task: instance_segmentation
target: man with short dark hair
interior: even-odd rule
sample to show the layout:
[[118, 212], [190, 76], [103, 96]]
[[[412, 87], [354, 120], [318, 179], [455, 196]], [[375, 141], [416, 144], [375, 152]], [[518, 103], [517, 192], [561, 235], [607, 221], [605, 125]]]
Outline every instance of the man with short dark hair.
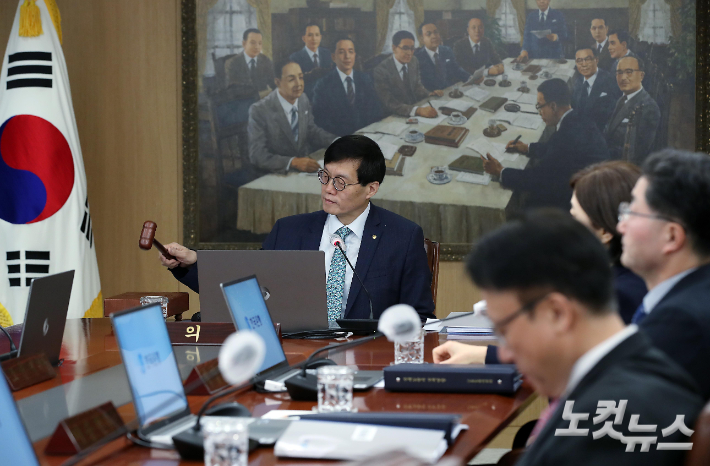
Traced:
[[710, 372], [707, 365], [710, 360], [710, 250], [710, 158], [705, 154], [668, 149], [648, 157], [642, 168], [642, 175], [632, 192], [632, 202], [619, 208], [618, 230], [622, 235], [623, 251], [620, 262], [644, 279], [649, 291], [632, 320], [649, 336], [653, 344], [686, 370], [696, 381], [704, 398], [710, 400]]
[[610, 71], [614, 72], [617, 68], [619, 60], [625, 57], [637, 57], [631, 50], [631, 37], [626, 30], [616, 29], [610, 32], [608, 37], [609, 37], [608, 45], [610, 56], [613, 60]]
[[[431, 276], [424, 247], [424, 236], [420, 226], [402, 217], [372, 204], [370, 200], [377, 193], [386, 171], [384, 156], [375, 142], [362, 135], [348, 135], [334, 141], [325, 152], [324, 169], [318, 170], [323, 210], [279, 219], [262, 245], [266, 250], [320, 250], [325, 252], [327, 280], [327, 300], [330, 322], [342, 317], [348, 319], [367, 319], [370, 315], [370, 300], [340, 252], [334, 246], [331, 239], [334, 235], [342, 238], [348, 258], [358, 273], [371, 297], [374, 318], [378, 318], [387, 307], [400, 303], [409, 304], [415, 308], [423, 320], [433, 316], [434, 307], [431, 291]], [[161, 262], [183, 283], [199, 293], [196, 253], [176, 243], [170, 243], [166, 247], [178, 260], [168, 260], [161, 255]]]
[[[538, 422], [532, 443], [516, 464], [520, 466], [541, 465], [571, 466], [616, 464], [654, 466], [683, 464], [684, 451], [661, 448], [668, 443], [689, 443], [694, 422], [703, 404], [695, 385], [685, 372], [651, 344], [647, 336], [634, 325], [626, 327], [615, 310], [612, 277], [605, 248], [588, 228], [562, 212], [539, 212], [507, 224], [482, 238], [467, 260], [467, 270], [486, 302], [488, 316], [498, 337], [500, 362], [514, 363], [541, 396], [554, 400]], [[434, 361], [465, 363], [474, 346], [448, 342], [434, 349]], [[682, 429], [672, 429], [679, 417], [685, 425]]]
[[616, 82], [610, 73], [598, 67], [599, 58], [595, 48], [582, 48], [576, 52], [575, 60], [578, 73], [575, 77], [573, 84], [572, 101], [572, 108], [578, 111], [593, 121], [602, 133], [603, 132], [615, 107], [617, 100], [621, 94]]
[[421, 84], [418, 59], [414, 56], [414, 37], [409, 31], [398, 31], [393, 35], [392, 42], [393, 54], [375, 67], [374, 72], [375, 88], [386, 113], [402, 116], [420, 116], [432, 119], [438, 115], [436, 109], [430, 106], [419, 107], [414, 104], [430, 95], [443, 96], [443, 90], [435, 90], [430, 92]]
[[423, 86], [430, 91], [446, 88], [458, 82], [467, 81], [470, 75], [460, 67], [454, 56], [454, 52], [448, 47], [444, 45], [438, 30], [435, 24], [430, 22], [423, 22], [418, 29], [422, 40], [423, 46], [416, 50], [414, 55], [418, 60], [420, 68], [420, 75]]
[[618, 100], [605, 129], [605, 136], [612, 158], [631, 162], [640, 166], [652, 150], [661, 116], [659, 107], [655, 101], [641, 85], [645, 74], [644, 62], [640, 58], [628, 56], [619, 60], [616, 72], [616, 80], [619, 88], [624, 95]]
[[507, 146], [507, 150], [525, 154], [539, 162], [534, 167], [525, 169], [503, 168], [499, 161], [489, 155], [484, 161], [484, 170], [494, 176], [500, 176], [501, 187], [529, 193], [527, 199], [522, 206], [523, 210], [535, 207], [556, 207], [563, 210], [568, 210], [572, 192], [568, 182], [572, 174], [589, 165], [608, 159], [609, 155], [603, 137], [595, 124], [580, 112], [571, 108], [571, 98], [568, 86], [562, 79], [554, 78], [539, 84], [537, 91], [537, 108], [546, 125], [556, 127], [555, 133], [545, 142], [526, 144], [521, 141], [510, 141]]
[[590, 32], [594, 40], [590, 45], [597, 51], [598, 61], [598, 66], [608, 72], [611, 71], [613, 63], [609, 50], [608, 27], [604, 18], [594, 18], [591, 22]]
[[[562, 41], [566, 40], [568, 36], [567, 31], [564, 14], [559, 10], [554, 10], [549, 7], [551, 0], [535, 0], [539, 10], [534, 10], [528, 14], [526, 20], [523, 41], [522, 50], [517, 59], [519, 61], [538, 58], [558, 59], [563, 57]], [[539, 37], [540, 34], [548, 31], [549, 33]]]
[[309, 99], [313, 101], [313, 93], [316, 82], [330, 70], [332, 69], [333, 65], [330, 51], [326, 48], [320, 46], [322, 39], [320, 28], [316, 23], [309, 23], [305, 26], [302, 38], [305, 45], [303, 48], [291, 54], [289, 59], [299, 64], [304, 74], [305, 92]]
[[277, 65], [276, 70], [279, 76], [275, 81], [277, 89], [250, 108], [248, 128], [249, 136], [249, 156], [252, 163], [258, 168], [267, 172], [284, 174], [291, 170], [315, 173], [320, 167], [317, 161], [308, 157], [313, 151], [329, 145], [336, 136], [315, 125], [308, 97], [303, 93], [304, 87], [303, 74], [298, 64], [290, 60], [286, 60]]
[[274, 74], [273, 65], [270, 59], [262, 53], [262, 34], [257, 28], [250, 28], [243, 32], [243, 51], [225, 62], [226, 86], [247, 97], [263, 98], [274, 88]]
[[454, 44], [453, 51], [457, 61], [463, 69], [472, 75], [477, 70], [483, 67], [487, 67], [486, 75], [498, 75], [504, 73], [504, 66], [493, 44], [488, 38], [484, 37], [485, 31], [484, 25], [482, 19], [478, 17], [474, 17], [469, 20], [467, 28], [467, 37], [461, 39]]
[[381, 111], [378, 98], [372, 81], [368, 74], [354, 69], [356, 57], [355, 42], [345, 35], [334, 42], [332, 58], [337, 67], [317, 82], [314, 92], [313, 111], [316, 125], [336, 135], [341, 136], [354, 133], [358, 130], [380, 119]]

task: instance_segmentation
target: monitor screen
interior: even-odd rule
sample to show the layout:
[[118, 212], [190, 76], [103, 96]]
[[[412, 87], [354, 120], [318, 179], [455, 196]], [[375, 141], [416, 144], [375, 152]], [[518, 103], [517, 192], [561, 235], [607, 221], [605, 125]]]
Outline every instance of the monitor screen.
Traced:
[[256, 277], [252, 277], [247, 279], [223, 285], [224, 294], [233, 317], [234, 322], [238, 330], [251, 330], [257, 332], [263, 339], [266, 346], [266, 353], [264, 361], [258, 373], [260, 373], [287, 360], [275, 329]]
[[2, 464], [15, 465], [35, 465], [39, 466], [32, 444], [25, 429], [18, 410], [2, 370], [0, 368], [0, 452], [2, 452]]
[[162, 313], [161, 305], [157, 303], [135, 311], [113, 316], [113, 322], [123, 362], [126, 369], [133, 396], [135, 408], [141, 422], [142, 427], [175, 414], [188, 406], [177, 364]]

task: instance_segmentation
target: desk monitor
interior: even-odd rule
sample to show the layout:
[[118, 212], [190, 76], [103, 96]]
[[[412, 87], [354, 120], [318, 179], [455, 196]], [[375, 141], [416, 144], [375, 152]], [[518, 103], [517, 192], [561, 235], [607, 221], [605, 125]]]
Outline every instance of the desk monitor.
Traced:
[[267, 301], [274, 322], [280, 323], [282, 331], [286, 333], [307, 330], [328, 329], [328, 320], [326, 298], [325, 253], [321, 251], [281, 251], [267, 250], [249, 251], [241, 250], [219, 251], [197, 251], [199, 267], [200, 303], [202, 322], [232, 322], [231, 315], [220, 289], [220, 284], [244, 277], [254, 275], [259, 276], [262, 293]]
[[0, 369], [0, 450], [2, 457], [2, 464], [15, 465], [20, 465], [39, 466], [32, 444], [25, 428], [1, 367]]

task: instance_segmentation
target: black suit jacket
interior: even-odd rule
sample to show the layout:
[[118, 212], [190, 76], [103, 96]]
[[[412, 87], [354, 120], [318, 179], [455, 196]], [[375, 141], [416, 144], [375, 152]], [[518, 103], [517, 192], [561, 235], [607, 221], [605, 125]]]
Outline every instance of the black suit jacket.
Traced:
[[258, 100], [258, 92], [265, 90], [269, 88], [274, 90], [275, 86], [273, 64], [269, 58], [263, 54], [257, 55], [255, 79], [252, 80], [243, 52], [229, 59], [225, 62], [226, 84], [228, 88], [233, 90], [246, 97], [256, 97]]
[[639, 325], [640, 329], [649, 336], [654, 346], [661, 350], [690, 374], [698, 384], [705, 400], [710, 399], [710, 305], [710, 265], [704, 265], [680, 280], [662, 299], [644, 320]]
[[[434, 318], [434, 306], [431, 291], [431, 276], [424, 247], [424, 236], [420, 226], [396, 214], [371, 204], [370, 212], [366, 221], [361, 244], [355, 268], [370, 294], [375, 318], [379, 318], [383, 311], [394, 304], [404, 303], [413, 306], [422, 319]], [[324, 211], [279, 218], [261, 247], [267, 250], [318, 250], [327, 216]], [[354, 276], [350, 288], [344, 318], [353, 319], [367, 319], [370, 313], [369, 301], [358, 280]], [[195, 291], [199, 293], [198, 269], [196, 264], [188, 269], [178, 268], [171, 270], [177, 279]]]
[[570, 177], [577, 171], [592, 164], [608, 159], [609, 155], [602, 135], [594, 123], [574, 109], [563, 118], [558, 130], [545, 143], [530, 143], [528, 156], [537, 162], [533, 167], [524, 170], [509, 168], [504, 169], [501, 176], [501, 183], [504, 188], [530, 192], [523, 209], [538, 207], [556, 207], [568, 211], [572, 192], [569, 183]]
[[[618, 101], [606, 127], [605, 134], [608, 148], [613, 158], [629, 161], [640, 166], [651, 152], [660, 120], [660, 110], [656, 101], [643, 89], [627, 102], [622, 104], [623, 95]], [[633, 112], [633, 124], [629, 130], [629, 120]], [[625, 144], [628, 133], [629, 147], [625, 150]]]
[[305, 84], [304, 91], [312, 102], [314, 94], [314, 88], [317, 82], [323, 74], [332, 69], [334, 64], [331, 58], [331, 53], [328, 49], [321, 47], [318, 48], [318, 57], [320, 70], [317, 70], [308, 52], [303, 48], [291, 54], [289, 58], [299, 64], [304, 74], [304, 78]]
[[641, 304], [647, 292], [646, 284], [640, 277], [627, 268], [618, 264], [616, 264], [611, 267], [614, 275], [614, 288], [617, 299], [618, 311], [623, 321], [627, 324], [631, 323], [633, 315]]
[[[616, 71], [612, 70], [612, 66], [615, 60], [611, 56], [609, 50], [609, 44], [608, 37], [604, 46], [598, 56], [598, 67], [612, 74]], [[598, 44], [595, 39], [591, 45], [592, 48], [597, 49]]]
[[[678, 415], [685, 415], [684, 423], [691, 430], [703, 403], [692, 380], [661, 352], [652, 347], [647, 337], [638, 331], [626, 339], [599, 361], [559, 405], [535, 440], [516, 464], [518, 466], [545, 465], [568, 466], [605, 465], [643, 466], [682, 465], [685, 451], [657, 450], [657, 443], [679, 442], [691, 442], [690, 438], [678, 431], [664, 438], [660, 431], [671, 425]], [[650, 451], [641, 453], [639, 445], [635, 445], [635, 453], [625, 452], [626, 444], [607, 436], [593, 440], [592, 434], [602, 428], [603, 423], [593, 424], [599, 400], [612, 400], [617, 406], [620, 400], [628, 400], [621, 424], [611, 424], [615, 431], [626, 437], [658, 437], [656, 445], [651, 445]], [[571, 421], [562, 419], [565, 400], [574, 401], [573, 413], [589, 413], [588, 419], [579, 422], [579, 429], [590, 429], [586, 436], [555, 436], [556, 429], [569, 429]], [[630, 417], [635, 414], [639, 415], [638, 425], [657, 425], [657, 430], [652, 433], [629, 432]], [[614, 421], [614, 413], [607, 420]]]
[[453, 49], [454, 55], [458, 64], [467, 72], [472, 75], [475, 71], [483, 66], [487, 68], [501, 63], [502, 62], [493, 45], [490, 40], [484, 37], [480, 40], [480, 49], [478, 53], [474, 55], [468, 36], [454, 43]]
[[420, 70], [420, 76], [423, 86], [430, 91], [441, 90], [446, 88], [458, 82], [469, 80], [469, 74], [460, 67], [455, 58], [452, 49], [441, 44], [438, 49], [440, 64], [439, 70], [429, 55], [425, 47], [421, 47], [415, 51], [414, 55], [418, 59]]
[[331, 133], [340, 136], [351, 134], [381, 118], [381, 111], [379, 101], [371, 78], [364, 72], [353, 70], [352, 75], [355, 93], [355, 104], [350, 106], [345, 89], [338, 70], [334, 69], [317, 82], [314, 92], [313, 107], [314, 118], [316, 125]]
[[576, 75], [573, 86], [572, 101], [572, 107], [579, 111], [593, 121], [602, 133], [610, 119], [612, 113], [621, 94], [615, 78], [609, 73], [603, 69], [599, 68], [597, 72], [597, 76], [585, 101], [583, 93], [585, 93], [584, 82], [584, 77], [578, 74]]

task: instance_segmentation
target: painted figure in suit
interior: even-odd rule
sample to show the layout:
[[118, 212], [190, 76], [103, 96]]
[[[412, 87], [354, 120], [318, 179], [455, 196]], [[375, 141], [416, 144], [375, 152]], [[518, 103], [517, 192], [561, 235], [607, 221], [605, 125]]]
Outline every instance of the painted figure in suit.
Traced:
[[619, 61], [620, 60], [625, 57], [636, 57], [636, 54], [631, 49], [631, 37], [627, 31], [618, 29], [620, 30], [613, 30], [609, 33], [608, 44], [609, 53], [612, 60], [611, 69], [612, 73], [617, 69]]
[[609, 50], [609, 39], [607, 35], [608, 29], [605, 19], [601, 18], [596, 18], [591, 20], [591, 26], [590, 31], [594, 40], [591, 45], [597, 52], [599, 68], [609, 72], [613, 72], [612, 68], [613, 62]]
[[642, 175], [632, 191], [632, 202], [619, 208], [620, 213], [618, 229], [623, 236], [623, 251], [620, 262], [644, 279], [649, 291], [632, 320], [651, 340], [653, 344], [686, 370], [696, 381], [705, 400], [710, 399], [710, 373], [706, 368], [710, 357], [710, 242], [710, 158], [706, 154], [667, 149], [649, 156], [642, 168]]
[[544, 82], [538, 86], [537, 107], [544, 122], [549, 126], [555, 125], [557, 129], [547, 142], [526, 144], [521, 141], [510, 141], [507, 146], [507, 151], [514, 151], [528, 155], [531, 159], [538, 161], [533, 167], [524, 169], [503, 168], [499, 161], [489, 155], [484, 161], [484, 170], [495, 176], [500, 176], [501, 187], [529, 193], [527, 200], [522, 206], [523, 210], [539, 207], [555, 207], [567, 211], [572, 193], [569, 183], [572, 174], [585, 167], [609, 159], [609, 154], [602, 135], [594, 123], [579, 112], [571, 108], [569, 87], [563, 80], [555, 78]]
[[[539, 10], [530, 12], [526, 19], [522, 50], [517, 60], [521, 60], [539, 58], [550, 58], [557, 59], [563, 57], [562, 41], [567, 40], [567, 29], [564, 16], [561, 11], [549, 8], [550, 0], [536, 0]], [[532, 31], [542, 31], [550, 29], [551, 33], [541, 38], [536, 37]]]
[[275, 79], [277, 89], [250, 108], [248, 128], [249, 136], [249, 154], [251, 162], [260, 169], [270, 172], [283, 174], [291, 170], [307, 172], [316, 172], [320, 167], [318, 162], [308, 157], [311, 152], [328, 145], [337, 137], [314, 124], [313, 115], [308, 97], [303, 94], [304, 85], [303, 76], [299, 64], [287, 60], [275, 68], [281, 77]]
[[[653, 434], [644, 434], [659, 442], [693, 442], [688, 431], [675, 429], [663, 438], [660, 431], [674, 424], [678, 415], [684, 416], [684, 426], [692, 430], [703, 402], [692, 379], [662, 352], [653, 347], [648, 337], [635, 326], [626, 327], [613, 307], [612, 276], [605, 248], [586, 227], [561, 212], [538, 212], [509, 223], [480, 240], [467, 262], [467, 270], [487, 303], [487, 313], [499, 337], [501, 362], [514, 363], [541, 396], [554, 400], [541, 416], [517, 465], [654, 465], [661, 466], [682, 464], [685, 452], [677, 450], [664, 450], [655, 446], [640, 454], [640, 445], [629, 444], [630, 437], [639, 436], [631, 416], [638, 415], [638, 424], [658, 426]], [[474, 346], [448, 342], [434, 349], [434, 362], [466, 364]], [[605, 427], [615, 430], [605, 435], [597, 434]], [[583, 415], [572, 422], [570, 413]], [[605, 410], [607, 403], [620, 411]], [[626, 451], [632, 446], [636, 454]]]
[[257, 99], [266, 95], [275, 88], [273, 64], [269, 58], [262, 53], [262, 33], [257, 29], [252, 28], [245, 31], [243, 35], [243, 52], [236, 55], [225, 62], [226, 86], [233, 89], [246, 97], [253, 97]]
[[653, 145], [660, 120], [660, 109], [652, 97], [644, 89], [642, 85], [644, 74], [644, 63], [640, 58], [626, 57], [619, 61], [616, 78], [618, 86], [624, 95], [618, 100], [605, 131], [607, 145], [613, 158], [629, 161], [636, 164], [641, 165], [650, 152]]
[[504, 66], [499, 56], [490, 40], [484, 37], [484, 25], [482, 19], [475, 17], [469, 20], [467, 28], [468, 37], [461, 39], [455, 43], [453, 49], [456, 60], [463, 69], [472, 75], [474, 72], [482, 67], [487, 67], [486, 75], [498, 75], [504, 73]]
[[374, 69], [375, 88], [386, 113], [408, 117], [417, 115], [428, 118], [435, 118], [439, 113], [431, 106], [418, 107], [414, 104], [430, 95], [443, 96], [443, 90], [436, 90], [429, 92], [421, 83], [418, 60], [414, 55], [414, 37], [409, 31], [399, 31], [393, 35], [392, 45], [393, 53], [391, 57], [384, 60]]
[[603, 132], [614, 110], [617, 101], [621, 94], [615, 79], [610, 73], [598, 67], [598, 56], [595, 49], [585, 48], [576, 51], [576, 66], [579, 74], [574, 79], [572, 95], [572, 108], [578, 111], [593, 121], [602, 133]]
[[319, 26], [314, 23], [309, 23], [305, 28], [302, 38], [305, 45], [303, 48], [291, 54], [289, 58], [300, 65], [304, 74], [305, 88], [305, 93], [312, 102], [313, 99], [313, 93], [316, 82], [334, 67], [331, 58], [331, 52], [327, 49], [320, 46], [322, 38], [321, 32]]
[[[431, 276], [424, 247], [424, 237], [421, 227], [406, 219], [373, 204], [369, 201], [377, 192], [386, 172], [384, 157], [378, 145], [367, 137], [359, 135], [347, 135], [333, 142], [326, 151], [324, 158], [324, 169], [319, 170], [323, 210], [279, 219], [262, 245], [263, 249], [280, 250], [321, 250], [326, 253], [327, 299], [329, 321], [340, 318], [365, 319], [370, 317], [370, 302], [339, 249], [334, 248], [331, 238], [335, 235], [343, 239], [347, 256], [355, 268], [372, 298], [373, 317], [377, 319], [386, 308], [399, 303], [409, 304], [417, 310], [423, 320], [433, 316], [434, 306], [431, 293]], [[167, 248], [178, 260], [168, 260], [161, 256], [162, 264], [170, 268], [177, 278], [195, 291], [199, 290], [196, 252], [172, 242]]]
[[421, 24], [419, 30], [424, 46], [415, 51], [414, 56], [417, 58], [420, 69], [420, 75], [423, 86], [430, 91], [446, 88], [458, 82], [464, 82], [468, 80], [469, 74], [458, 65], [454, 56], [454, 52], [450, 48], [443, 45], [439, 32], [435, 24], [426, 22]]
[[373, 83], [368, 74], [352, 69], [355, 63], [356, 53], [354, 41], [346, 36], [335, 41], [332, 58], [337, 68], [331, 71], [317, 83], [314, 93], [313, 110], [316, 125], [335, 135], [342, 136], [354, 133], [358, 130], [380, 119], [381, 113], [379, 102]]

